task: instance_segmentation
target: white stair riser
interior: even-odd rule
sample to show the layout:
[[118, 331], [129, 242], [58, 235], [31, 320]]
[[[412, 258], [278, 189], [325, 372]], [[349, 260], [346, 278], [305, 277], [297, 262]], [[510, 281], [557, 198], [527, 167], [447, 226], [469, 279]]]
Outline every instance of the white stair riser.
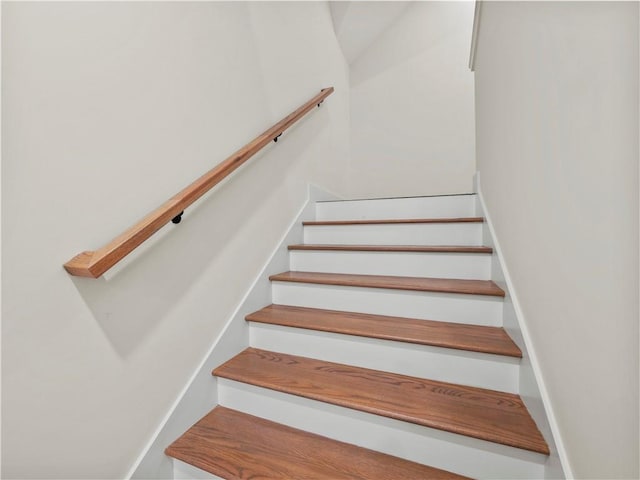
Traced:
[[387, 199], [355, 200], [320, 202], [316, 203], [316, 220], [341, 220], [411, 218], [457, 218], [474, 216], [476, 207], [476, 195], [453, 195], [449, 196], [425, 197]]
[[340, 244], [389, 245], [447, 245], [480, 246], [482, 242], [482, 223], [472, 222], [465, 222], [461, 223], [424, 223], [329, 225], [310, 225], [304, 227], [304, 242], [308, 244]]
[[427, 277], [489, 280], [491, 273], [491, 255], [487, 254], [463, 253], [424, 253], [402, 252], [369, 252], [347, 251], [295, 251], [290, 251], [290, 270], [299, 271], [341, 273]]
[[324, 436], [475, 478], [503, 478], [518, 479], [543, 477], [546, 457], [531, 452], [375, 415], [224, 379], [218, 378], [219, 402], [223, 406]]
[[223, 480], [222, 478], [212, 474], [179, 460], [173, 459], [173, 480]]
[[254, 347], [272, 351], [314, 358], [320, 360], [447, 382], [514, 393], [518, 391], [518, 374], [519, 362], [516, 358], [422, 345], [294, 328], [252, 322], [250, 330], [250, 344]]
[[337, 310], [460, 323], [490, 326], [502, 326], [502, 298], [482, 295], [470, 295], [385, 289], [350, 287], [289, 282], [272, 282], [272, 300], [274, 304], [297, 306], [322, 309]]

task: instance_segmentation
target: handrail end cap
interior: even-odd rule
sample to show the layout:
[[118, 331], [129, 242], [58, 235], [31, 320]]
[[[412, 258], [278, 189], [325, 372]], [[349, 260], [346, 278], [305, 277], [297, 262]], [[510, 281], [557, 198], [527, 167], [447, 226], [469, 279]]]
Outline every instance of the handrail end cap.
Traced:
[[86, 251], [77, 255], [63, 265], [66, 271], [73, 276], [79, 276], [91, 278], [97, 278], [101, 275], [97, 275], [91, 271], [93, 266], [91, 260], [95, 252], [91, 251]]

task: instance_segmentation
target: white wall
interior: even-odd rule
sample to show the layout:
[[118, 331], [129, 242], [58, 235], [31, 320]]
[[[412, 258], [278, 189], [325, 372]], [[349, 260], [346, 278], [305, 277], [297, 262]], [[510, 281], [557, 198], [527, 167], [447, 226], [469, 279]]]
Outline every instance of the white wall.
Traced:
[[638, 2], [590, 2], [484, 2], [482, 11], [475, 70], [476, 94], [477, 156], [483, 193], [514, 284], [556, 418], [571, 472], [578, 478], [638, 478], [638, 130]]
[[[391, 195], [412, 195], [471, 192], [475, 166], [473, 76], [467, 67], [474, 9], [474, 2], [411, 2], [397, 15], [397, 9], [389, 12], [397, 17], [375, 40], [350, 63], [351, 109], [351, 153], [350, 190], [356, 196]], [[360, 29], [349, 29], [349, 17], [345, 16], [340, 26], [342, 49], [350, 34], [357, 35]], [[375, 11], [386, 12], [382, 6]]]
[[350, 64], [354, 63], [367, 48], [394, 23], [403, 12], [408, 8], [411, 3], [404, 1], [329, 1], [332, 19], [337, 38], [346, 60]]
[[[2, 3], [2, 259], [3, 263], [2, 360], [2, 478], [118, 478], [124, 475], [242, 297], [305, 199], [307, 181], [315, 182], [337, 192], [347, 192], [346, 163], [349, 139], [347, 74], [326, 3]], [[61, 265], [81, 250], [97, 248], [317, 92], [331, 84], [337, 91], [317, 110], [186, 213], [180, 226], [167, 226], [153, 243], [105, 278], [94, 280], [69, 277]]]

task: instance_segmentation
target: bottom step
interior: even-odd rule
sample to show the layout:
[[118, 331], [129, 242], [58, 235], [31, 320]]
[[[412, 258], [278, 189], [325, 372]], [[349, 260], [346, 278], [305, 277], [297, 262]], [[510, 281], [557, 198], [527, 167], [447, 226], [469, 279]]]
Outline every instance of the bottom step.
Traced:
[[200, 420], [165, 450], [167, 455], [225, 479], [263, 478], [278, 479], [306, 478], [329, 479], [415, 479], [419, 478], [440, 479], [461, 479], [465, 477], [391, 456], [292, 428], [257, 417], [219, 406]]

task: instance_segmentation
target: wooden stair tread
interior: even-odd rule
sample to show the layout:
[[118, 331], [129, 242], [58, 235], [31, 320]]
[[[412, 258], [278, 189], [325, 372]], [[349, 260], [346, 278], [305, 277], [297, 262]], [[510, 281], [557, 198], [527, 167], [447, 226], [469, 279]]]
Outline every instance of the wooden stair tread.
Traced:
[[297, 244], [288, 246], [288, 250], [329, 251], [360, 251], [383, 252], [406, 252], [429, 253], [473, 253], [490, 254], [494, 251], [491, 247], [483, 246], [453, 246], [407, 245], [360, 245], [338, 244]]
[[549, 455], [548, 446], [518, 395], [424, 379], [262, 350], [249, 348], [214, 370], [213, 375], [233, 380], [396, 419]]
[[306, 226], [347, 225], [376, 224], [416, 224], [439, 223], [480, 223], [484, 222], [484, 217], [460, 217], [458, 218], [432, 218], [410, 219], [376, 219], [354, 220], [335, 220], [313, 221], [304, 221], [302, 225]]
[[251, 479], [255, 478], [282, 479], [411, 479], [423, 478], [449, 480], [466, 478], [458, 475], [303, 431], [223, 407], [218, 406], [198, 422], [166, 449], [165, 454], [225, 479]]
[[492, 281], [486, 280], [445, 279], [441, 278], [370, 275], [346, 274], [315, 272], [289, 271], [270, 276], [271, 281], [293, 282], [319, 284], [360, 287], [396, 289], [406, 290], [436, 292], [494, 296], [505, 297], [505, 292]]
[[522, 358], [522, 353], [503, 328], [463, 324], [349, 312], [280, 305], [271, 305], [247, 315], [246, 320], [256, 322], [344, 334], [456, 349]]

